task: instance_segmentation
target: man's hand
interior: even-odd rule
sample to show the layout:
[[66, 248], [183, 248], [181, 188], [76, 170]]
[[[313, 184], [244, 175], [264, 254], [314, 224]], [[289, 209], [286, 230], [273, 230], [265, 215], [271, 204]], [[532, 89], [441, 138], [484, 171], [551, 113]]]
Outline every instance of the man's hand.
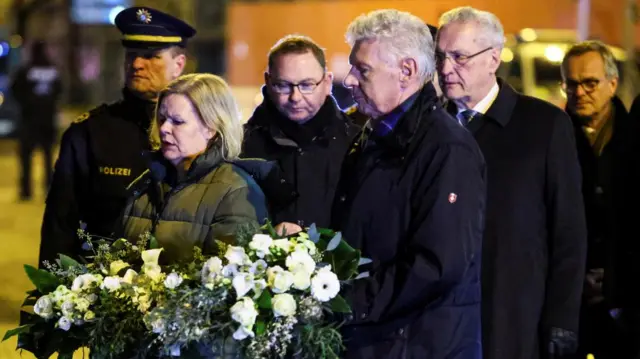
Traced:
[[278, 235], [288, 236], [302, 231], [303, 229], [297, 224], [292, 223], [288, 222], [282, 222], [275, 227], [275, 230]]
[[603, 286], [604, 270], [603, 268], [595, 268], [597, 269], [592, 269], [586, 274], [584, 288], [584, 295], [589, 305], [592, 305], [600, 303], [604, 300], [604, 298], [602, 290]]

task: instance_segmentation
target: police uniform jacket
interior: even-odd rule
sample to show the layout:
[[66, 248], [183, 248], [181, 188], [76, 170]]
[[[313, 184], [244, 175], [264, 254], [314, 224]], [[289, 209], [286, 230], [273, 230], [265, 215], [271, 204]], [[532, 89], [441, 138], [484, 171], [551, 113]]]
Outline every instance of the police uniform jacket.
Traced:
[[150, 149], [147, 132], [155, 104], [138, 98], [124, 89], [124, 99], [115, 103], [101, 106], [80, 117], [64, 133], [61, 141], [59, 157], [56, 163], [50, 190], [47, 197], [42, 227], [42, 236], [40, 250], [40, 264], [45, 260], [56, 260], [58, 252], [75, 257], [82, 254], [80, 241], [77, 236], [77, 230], [83, 225], [91, 235], [110, 236], [129, 196], [125, 188], [147, 168], [147, 162], [141, 152]]
[[146, 232], [153, 233], [163, 250], [163, 257], [170, 262], [179, 259], [189, 258], [194, 247], [202, 248], [205, 253], [214, 254], [216, 249], [215, 240], [225, 240], [234, 236], [241, 225], [256, 225], [264, 223], [268, 216], [265, 194], [250, 174], [239, 166], [223, 161], [217, 146], [212, 145], [205, 153], [197, 157], [187, 171], [177, 169], [158, 154], [149, 169], [131, 185], [132, 197], [125, 209], [122, 220], [123, 236], [134, 243]]
[[353, 317], [343, 328], [347, 358], [383, 358], [474, 359], [481, 358], [480, 330], [480, 260], [485, 198], [485, 165], [480, 150], [470, 133], [456, 123], [438, 103], [434, 87], [429, 83], [420, 91], [412, 104], [398, 121], [392, 132], [382, 137], [367, 136], [367, 128], [355, 141], [344, 163], [334, 214], [334, 228], [342, 231], [344, 239], [372, 260], [368, 278], [355, 280], [346, 293], [353, 310]]

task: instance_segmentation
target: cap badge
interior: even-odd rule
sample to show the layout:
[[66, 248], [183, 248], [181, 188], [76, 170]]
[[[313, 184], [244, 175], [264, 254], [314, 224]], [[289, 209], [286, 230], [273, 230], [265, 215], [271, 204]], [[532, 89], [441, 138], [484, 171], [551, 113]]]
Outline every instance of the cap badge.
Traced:
[[152, 17], [148, 10], [144, 9], [140, 9], [136, 12], [137, 20], [139, 21], [147, 24], [151, 22], [152, 18]]

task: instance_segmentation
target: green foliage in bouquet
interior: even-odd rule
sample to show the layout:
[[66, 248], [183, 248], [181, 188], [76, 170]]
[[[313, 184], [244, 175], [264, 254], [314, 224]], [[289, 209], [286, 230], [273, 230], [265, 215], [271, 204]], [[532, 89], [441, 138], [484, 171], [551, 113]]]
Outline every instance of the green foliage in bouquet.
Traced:
[[46, 263], [46, 271], [25, 265], [25, 270], [36, 289], [28, 293], [21, 313], [23, 325], [7, 332], [3, 340], [18, 335], [18, 349], [30, 351], [38, 358], [47, 358], [56, 351], [61, 359], [70, 358], [78, 348], [89, 347], [93, 359], [138, 358], [217, 358], [221, 357], [268, 358], [338, 358], [343, 347], [336, 313], [350, 313], [350, 306], [340, 294], [342, 283], [357, 278], [359, 265], [368, 262], [360, 257], [360, 252], [347, 244], [337, 232], [312, 226], [305, 231], [293, 234], [279, 233], [268, 222], [264, 227], [244, 226], [231, 236], [216, 239], [213, 256], [203, 254], [200, 248], [194, 248], [192, 257], [178, 262], [160, 265], [161, 248], [153, 236], [146, 234], [133, 244], [123, 239], [112, 241], [102, 238], [96, 241], [83, 231], [78, 232], [87, 242], [92, 253], [83, 264], [63, 255], [53, 264]]

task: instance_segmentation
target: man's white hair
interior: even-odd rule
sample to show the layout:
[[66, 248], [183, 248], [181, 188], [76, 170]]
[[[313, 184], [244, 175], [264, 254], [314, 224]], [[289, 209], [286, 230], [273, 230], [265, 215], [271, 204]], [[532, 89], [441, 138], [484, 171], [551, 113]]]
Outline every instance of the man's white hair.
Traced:
[[434, 43], [429, 28], [423, 20], [412, 14], [392, 9], [382, 9], [363, 14], [354, 19], [348, 27], [345, 37], [348, 44], [353, 47], [355, 43], [361, 40], [372, 40], [381, 42], [386, 48], [388, 55], [391, 55], [394, 59], [411, 58], [416, 61], [418, 74], [422, 81], [430, 80], [435, 70]]
[[497, 49], [501, 49], [504, 47], [505, 39], [503, 26], [497, 16], [490, 12], [478, 10], [468, 6], [451, 9], [443, 14], [439, 20], [439, 28], [443, 28], [452, 23], [457, 23], [461, 24], [474, 23], [479, 27], [479, 36], [483, 38], [486, 42], [486, 46], [490, 46]]

